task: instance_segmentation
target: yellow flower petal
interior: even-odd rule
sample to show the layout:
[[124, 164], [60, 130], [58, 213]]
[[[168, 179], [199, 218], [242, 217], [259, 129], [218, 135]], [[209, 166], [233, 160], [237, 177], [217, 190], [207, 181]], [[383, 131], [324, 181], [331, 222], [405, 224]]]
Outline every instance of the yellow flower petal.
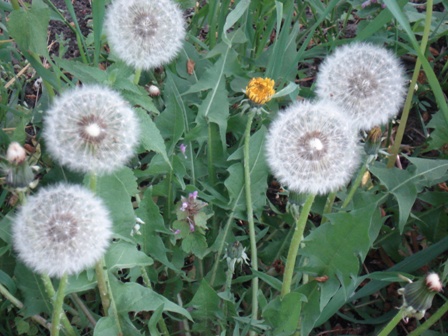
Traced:
[[275, 93], [274, 87], [275, 81], [269, 78], [261, 78], [260, 77], [251, 79], [246, 88], [246, 94], [249, 99], [253, 102], [261, 105], [267, 103]]

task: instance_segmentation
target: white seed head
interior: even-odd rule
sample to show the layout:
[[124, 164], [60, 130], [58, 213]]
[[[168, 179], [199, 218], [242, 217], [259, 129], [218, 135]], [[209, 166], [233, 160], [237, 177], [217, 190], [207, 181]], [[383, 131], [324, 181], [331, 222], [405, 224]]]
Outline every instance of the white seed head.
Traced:
[[137, 118], [134, 112], [127, 102], [117, 93], [105, 87], [91, 85], [87, 85], [82, 87], [66, 91], [54, 101], [53, 105], [47, 112], [45, 119], [44, 136], [48, 151], [55, 160], [73, 170], [85, 173], [92, 172], [99, 174], [110, 173], [120, 168], [133, 156], [139, 137], [139, 130]]
[[429, 290], [436, 292], [438, 292], [442, 291], [443, 286], [439, 276], [437, 273], [429, 273], [426, 277], [425, 282], [426, 280], [426, 284]]
[[111, 229], [112, 225], [108, 212], [102, 201], [89, 191], [80, 186], [65, 184], [54, 185], [40, 190], [36, 195], [29, 197], [25, 205], [19, 210], [12, 226], [14, 247], [20, 259], [29, 267], [41, 274], [60, 277], [65, 273], [69, 275], [78, 273], [89, 267], [93, 266], [104, 254], [108, 246], [112, 233]]
[[171, 0], [114, 0], [107, 10], [105, 21], [105, 31], [112, 51], [116, 53], [119, 58], [129, 65], [144, 70], [158, 67], [169, 62], [175, 58], [182, 47], [185, 36], [185, 22], [181, 9]]
[[404, 100], [406, 91], [405, 87], [406, 81], [403, 69], [397, 57], [385, 48], [365, 43], [353, 43], [337, 49], [333, 54], [326, 58], [320, 67], [316, 82], [316, 91], [319, 98], [328, 99], [342, 106], [349, 115], [358, 129], [368, 130], [374, 126], [387, 123], [392, 117], [396, 116]]
[[19, 143], [15, 142], [11, 142], [7, 149], [6, 158], [9, 163], [17, 165], [18, 164], [22, 163], [26, 158], [26, 152], [25, 150]]
[[343, 186], [349, 181], [359, 164], [360, 151], [357, 142], [356, 132], [352, 130], [353, 126], [345, 114], [341, 112], [338, 106], [327, 101], [305, 102], [295, 102], [279, 114], [270, 127], [266, 142], [267, 154], [267, 161], [275, 177], [282, 183], [288, 186], [290, 190], [302, 193], [324, 194], [334, 191]]

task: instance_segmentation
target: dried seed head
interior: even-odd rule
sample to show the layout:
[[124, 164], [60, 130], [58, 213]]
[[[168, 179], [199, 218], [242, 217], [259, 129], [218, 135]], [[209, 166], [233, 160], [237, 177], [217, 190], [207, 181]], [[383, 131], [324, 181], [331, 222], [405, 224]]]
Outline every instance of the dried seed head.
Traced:
[[73, 170], [83, 172], [94, 172], [98, 174], [110, 173], [121, 167], [131, 158], [138, 142], [139, 129], [137, 119], [134, 112], [127, 102], [123, 100], [119, 94], [105, 87], [87, 85], [82, 87], [66, 91], [54, 101], [53, 105], [47, 113], [45, 123], [44, 135], [49, 153], [60, 163], [67, 166]]
[[65, 184], [61, 184], [43, 189], [35, 195], [28, 198], [27, 202], [19, 211], [14, 220], [13, 231], [14, 247], [23, 262], [38, 273], [60, 277], [64, 274], [76, 274], [96, 263], [104, 254], [112, 234], [111, 230], [112, 224], [107, 210], [100, 199], [83, 187]]
[[348, 182], [359, 163], [359, 151], [356, 133], [352, 131], [350, 120], [333, 104], [321, 101], [316, 103], [304, 102], [295, 102], [278, 115], [276, 120], [272, 123], [267, 139], [267, 161], [275, 177], [282, 183], [287, 185], [289, 189], [301, 193], [325, 194], [343, 186]]
[[15, 142], [11, 142], [7, 149], [6, 158], [9, 163], [16, 165], [18, 165], [24, 162], [26, 158], [26, 152], [25, 150], [19, 143]]
[[185, 35], [185, 22], [182, 12], [175, 2], [168, 0], [160, 0], [156, 1], [148, 0], [114, 0], [107, 10], [105, 21], [105, 29], [112, 51], [127, 64], [136, 68], [145, 70], [158, 67], [169, 62], [175, 58], [182, 46]]
[[316, 82], [316, 92], [320, 99], [328, 99], [342, 106], [354, 122], [356, 128], [367, 130], [376, 125], [384, 124], [397, 114], [404, 100], [406, 82], [403, 69], [397, 57], [385, 48], [365, 43], [353, 43], [337, 49], [333, 54], [326, 58], [319, 70]]

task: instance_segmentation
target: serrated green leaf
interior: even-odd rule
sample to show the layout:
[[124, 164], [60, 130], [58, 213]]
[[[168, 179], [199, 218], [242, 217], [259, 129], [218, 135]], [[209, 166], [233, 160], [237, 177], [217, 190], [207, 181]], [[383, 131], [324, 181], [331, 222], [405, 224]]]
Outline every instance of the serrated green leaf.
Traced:
[[96, 192], [99, 197], [102, 198], [109, 210], [114, 223], [113, 232], [124, 237], [129, 237], [133, 227], [135, 224], [135, 216], [133, 206], [130, 198], [137, 194], [137, 186], [136, 179], [131, 169], [125, 167], [120, 170], [112, 174], [98, 177], [97, 182]]
[[18, 287], [23, 295], [24, 301], [24, 307], [21, 311], [24, 315], [25, 318], [36, 314], [46, 313], [51, 314], [52, 310], [52, 306], [39, 275], [33, 272], [23, 264], [18, 262], [14, 271], [14, 274]]
[[205, 279], [202, 279], [201, 283], [194, 296], [191, 301], [187, 305], [187, 307], [191, 307], [195, 309], [192, 314], [195, 318], [206, 319], [212, 319], [221, 311], [220, 302], [220, 298], [216, 292], [208, 283]]
[[138, 266], [149, 266], [153, 264], [153, 260], [143, 252], [139, 251], [135, 245], [124, 241], [119, 241], [111, 244], [105, 256], [107, 265], [110, 270], [128, 268], [132, 268]]
[[151, 311], [157, 310], [162, 305], [164, 305], [164, 311], [170, 311], [181, 315], [191, 320], [191, 314], [185, 309], [170, 301], [163, 296], [157, 293], [151, 289], [140, 285], [136, 283], [121, 283], [112, 276], [110, 283], [113, 291], [118, 312], [122, 314], [126, 314], [130, 312]]
[[382, 184], [385, 185], [389, 192], [394, 195], [397, 200], [399, 207], [399, 221], [398, 225], [401, 233], [402, 233], [418, 193], [425, 187], [429, 187], [446, 179], [446, 173], [448, 169], [448, 161], [444, 160], [433, 160], [407, 157], [412, 164], [405, 170], [401, 170], [397, 168], [387, 168], [383, 165], [378, 164], [369, 168], [372, 174], [379, 178]]
[[137, 216], [145, 222], [140, 228], [142, 235], [133, 236], [140, 245], [143, 252], [177, 272], [181, 271], [167, 259], [167, 254], [168, 251], [161, 237], [161, 233], [170, 235], [173, 233], [168, 229], [166, 228], [163, 218], [160, 213], [160, 209], [154, 202], [152, 198], [152, 191], [149, 187], [145, 192], [140, 204], [140, 207], [135, 211]]
[[96, 279], [93, 275], [94, 271], [92, 268], [86, 271], [79, 274], [73, 275], [69, 277], [68, 281], [67, 286], [64, 293], [67, 295], [71, 293], [83, 292], [97, 287], [97, 283]]
[[297, 330], [302, 305], [301, 302], [306, 301], [306, 297], [302, 293], [293, 292], [287, 294], [282, 300], [278, 297], [268, 303], [268, 304], [263, 311], [263, 316], [274, 328], [274, 335], [289, 335]]
[[[351, 276], [358, 274], [360, 263], [365, 257], [371, 245], [369, 232], [373, 215], [377, 208], [377, 204], [373, 204], [368, 207], [354, 210], [349, 213], [336, 213], [326, 215], [330, 221], [313, 230], [304, 240], [305, 247], [299, 253], [307, 258], [307, 264], [305, 269], [319, 276], [328, 276], [330, 280], [327, 280], [329, 286], [334, 287], [334, 284], [330, 281], [336, 279], [343, 287], [347, 287], [351, 282]], [[326, 282], [321, 285], [326, 287]]]
[[[254, 213], [259, 216], [266, 202], [266, 197], [268, 170], [264, 155], [265, 149], [265, 140], [266, 128], [263, 127], [251, 136], [250, 143], [250, 154], [249, 161], [251, 181], [251, 193]], [[243, 163], [239, 161], [228, 168], [229, 176], [224, 183], [229, 192], [230, 199], [230, 203], [235, 205], [235, 210], [236, 216], [242, 219], [246, 219], [246, 203], [244, 195], [244, 176]]]
[[187, 253], [191, 253], [198, 257], [198, 258], [203, 259], [207, 251], [207, 242], [204, 235], [201, 234], [197, 232], [193, 232], [188, 235], [187, 235], [185, 239], [182, 240], [182, 249]]
[[93, 67], [78, 61], [57, 58], [56, 61], [57, 65], [64, 69], [67, 72], [71, 74], [82, 82], [85, 83], [96, 84], [105, 82], [108, 76], [106, 72], [102, 70], [97, 67]]
[[140, 121], [140, 133], [141, 131], [140, 139], [142, 145], [146, 150], [155, 152], [161, 154], [167, 164], [171, 167], [171, 164], [168, 158], [166, 150], [165, 143], [161, 135], [159, 130], [146, 111], [141, 109], [137, 109], [137, 115]]
[[32, 1], [32, 7], [28, 10], [21, 9], [13, 11], [9, 16], [9, 19], [7, 24], [9, 33], [14, 39], [21, 50], [36, 53], [44, 56], [48, 54], [47, 49], [47, 32], [50, 16], [50, 9], [40, 0]]

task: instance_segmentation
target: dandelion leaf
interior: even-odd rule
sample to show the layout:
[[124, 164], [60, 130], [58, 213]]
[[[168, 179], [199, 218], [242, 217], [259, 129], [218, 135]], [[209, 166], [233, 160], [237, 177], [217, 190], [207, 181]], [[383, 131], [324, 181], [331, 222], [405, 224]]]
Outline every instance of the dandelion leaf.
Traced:
[[9, 16], [8, 25], [8, 32], [15, 41], [21, 50], [38, 54], [44, 56], [48, 54], [47, 49], [47, 32], [50, 16], [50, 11], [47, 5], [46, 5], [40, 0], [32, 1], [32, 7], [28, 10], [21, 9], [13, 11]]
[[153, 260], [143, 252], [139, 251], [135, 245], [124, 241], [121, 241], [112, 243], [107, 252], [105, 258], [108, 269], [113, 270], [120, 270], [126, 268], [131, 268], [139, 266], [149, 266], [153, 264]]
[[132, 204], [131, 199], [137, 192], [137, 186], [136, 179], [131, 169], [126, 167], [112, 174], [98, 177], [96, 194], [102, 198], [109, 210], [114, 223], [114, 233], [128, 238], [135, 223], [135, 216]]
[[[268, 170], [264, 155], [265, 148], [264, 141], [265, 143], [266, 128], [262, 127], [261, 129], [252, 135], [250, 141], [249, 160], [251, 183], [251, 190], [252, 202], [254, 213], [258, 216], [260, 216], [262, 210], [266, 203], [266, 197]], [[243, 163], [239, 162], [232, 165], [228, 168], [229, 176], [224, 183], [229, 192], [230, 199], [230, 203], [234, 205], [236, 217], [243, 219], [246, 219], [246, 199], [244, 189], [245, 188]], [[242, 161], [242, 157], [234, 157], [235, 159], [239, 159]]]
[[427, 126], [427, 128], [431, 128], [433, 129], [430, 135], [428, 142], [428, 147], [425, 148], [425, 151], [437, 150], [448, 144], [448, 129], [446, 126], [446, 122], [441, 110], [433, 115], [430, 121]]
[[395, 168], [388, 169], [384, 165], [378, 164], [370, 168], [371, 173], [376, 176], [387, 189], [397, 200], [399, 208], [399, 217], [398, 226], [402, 234], [406, 223], [418, 194], [425, 187], [429, 187], [437, 183], [447, 180], [448, 160], [435, 160], [407, 157], [411, 163], [406, 170]]

